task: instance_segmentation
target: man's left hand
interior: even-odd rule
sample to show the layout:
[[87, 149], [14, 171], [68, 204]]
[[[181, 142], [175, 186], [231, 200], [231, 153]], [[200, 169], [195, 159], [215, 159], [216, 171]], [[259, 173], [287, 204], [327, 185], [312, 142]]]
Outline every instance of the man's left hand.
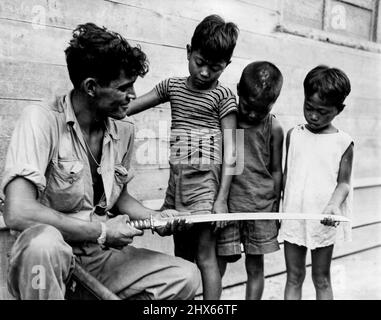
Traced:
[[189, 215], [189, 213], [183, 213], [173, 209], [168, 209], [157, 213], [158, 214], [154, 216], [154, 219], [160, 220], [162, 218], [174, 218], [173, 220], [168, 222], [165, 226], [155, 228], [155, 231], [161, 236], [166, 236], [171, 235], [174, 233], [179, 232], [190, 229], [190, 224], [187, 224], [185, 219], [180, 217]]

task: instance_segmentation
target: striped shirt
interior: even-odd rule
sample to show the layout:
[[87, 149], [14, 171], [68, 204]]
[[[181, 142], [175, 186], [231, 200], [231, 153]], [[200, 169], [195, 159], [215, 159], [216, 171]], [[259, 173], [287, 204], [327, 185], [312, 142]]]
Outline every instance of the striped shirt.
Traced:
[[187, 77], [171, 78], [164, 80], [155, 86], [155, 90], [159, 97], [161, 103], [170, 102], [172, 119], [170, 143], [171, 147], [170, 160], [171, 163], [188, 163], [189, 159], [194, 163], [204, 163], [208, 164], [212, 161], [215, 163], [222, 163], [221, 159], [222, 145], [221, 119], [232, 112], [237, 112], [237, 107], [236, 98], [233, 92], [229, 89], [218, 83], [215, 89], [207, 91], [202, 91], [190, 89], [187, 84]]

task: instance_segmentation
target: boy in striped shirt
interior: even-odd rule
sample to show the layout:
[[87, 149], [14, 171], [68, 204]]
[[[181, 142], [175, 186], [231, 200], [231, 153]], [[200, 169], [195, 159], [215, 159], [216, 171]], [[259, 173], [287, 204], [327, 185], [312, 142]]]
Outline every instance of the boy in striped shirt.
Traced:
[[[129, 104], [127, 115], [132, 115], [169, 101], [171, 106], [170, 175], [163, 209], [175, 209], [179, 211], [189, 211], [196, 214], [228, 213], [227, 202], [234, 164], [236, 119], [237, 105], [235, 96], [231, 90], [221, 84], [218, 79], [230, 62], [238, 36], [238, 28], [234, 23], [225, 21], [217, 15], [212, 15], [205, 18], [196, 28], [191, 41], [191, 45], [187, 44], [187, 53], [189, 72], [189, 77], [173, 77], [160, 82], [154, 89]], [[175, 255], [196, 262], [201, 272], [204, 300], [220, 299], [222, 288], [216, 253], [216, 227], [209, 224], [196, 224], [189, 230], [174, 235]]]

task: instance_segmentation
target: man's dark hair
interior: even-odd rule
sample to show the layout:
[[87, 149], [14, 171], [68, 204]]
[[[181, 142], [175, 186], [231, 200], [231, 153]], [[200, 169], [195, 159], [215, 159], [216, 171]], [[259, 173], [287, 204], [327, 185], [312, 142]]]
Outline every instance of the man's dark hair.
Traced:
[[259, 101], [267, 106], [275, 102], [280, 94], [283, 83], [283, 77], [281, 71], [273, 64], [269, 62], [265, 61], [258, 61], [251, 63], [245, 67], [242, 73], [239, 84], [239, 90], [240, 94], [254, 96]]
[[345, 99], [349, 94], [351, 90], [351, 86], [350, 81], [346, 74], [339, 69], [335, 68], [331, 68], [327, 66], [323, 65], [319, 65], [308, 73], [304, 81], [304, 92], [306, 98], [310, 97], [316, 93], [317, 93], [319, 98], [326, 104], [330, 104], [338, 108], [339, 112], [342, 111], [345, 106], [343, 103]]
[[134, 47], [130, 46], [126, 39], [119, 34], [108, 30], [104, 27], [99, 27], [92, 23], [80, 24], [73, 32], [73, 37], [65, 51], [68, 70], [70, 78], [75, 88], [79, 88], [83, 80], [89, 77], [93, 77], [97, 79], [101, 85], [107, 85], [113, 80], [117, 79], [120, 75], [120, 71], [123, 69], [127, 77], [138, 76], [144, 76], [148, 71], [148, 62], [145, 54], [141, 51], [140, 47]]
[[227, 62], [230, 62], [237, 40], [239, 31], [237, 25], [231, 22], [225, 22], [219, 15], [210, 15], [203, 19], [196, 28], [191, 41], [191, 47], [192, 51], [199, 50], [202, 55], [211, 60], [223, 60]]

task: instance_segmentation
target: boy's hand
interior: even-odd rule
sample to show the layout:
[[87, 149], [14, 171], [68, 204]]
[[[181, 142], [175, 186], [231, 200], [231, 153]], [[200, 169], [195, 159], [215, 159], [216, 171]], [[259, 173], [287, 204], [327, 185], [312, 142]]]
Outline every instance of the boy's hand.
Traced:
[[[329, 204], [329, 205], [326, 206], [322, 213], [328, 215], [340, 215], [341, 213], [341, 211], [339, 207], [338, 206]], [[330, 218], [326, 218], [322, 220], [321, 219], [321, 223], [327, 226], [331, 226], [336, 227], [341, 223]]]
[[189, 229], [191, 226], [191, 224], [187, 224], [185, 219], [182, 219], [181, 216], [184, 216], [189, 214], [187, 213], [183, 213], [173, 209], [168, 209], [157, 213], [158, 214], [153, 217], [156, 219], [160, 220], [160, 218], [176, 217], [179, 219], [175, 219], [171, 222], [168, 222], [165, 226], [157, 228], [155, 228], [155, 231], [161, 236], [167, 236], [177, 232], [180, 232]]
[[[228, 209], [227, 202], [225, 201], [215, 201], [214, 206], [213, 204], [213, 209], [212, 213], [214, 214], [221, 213], [228, 213]], [[218, 221], [216, 222], [212, 222], [212, 226], [214, 226], [213, 232], [215, 233], [224, 228], [229, 224], [229, 221]]]

